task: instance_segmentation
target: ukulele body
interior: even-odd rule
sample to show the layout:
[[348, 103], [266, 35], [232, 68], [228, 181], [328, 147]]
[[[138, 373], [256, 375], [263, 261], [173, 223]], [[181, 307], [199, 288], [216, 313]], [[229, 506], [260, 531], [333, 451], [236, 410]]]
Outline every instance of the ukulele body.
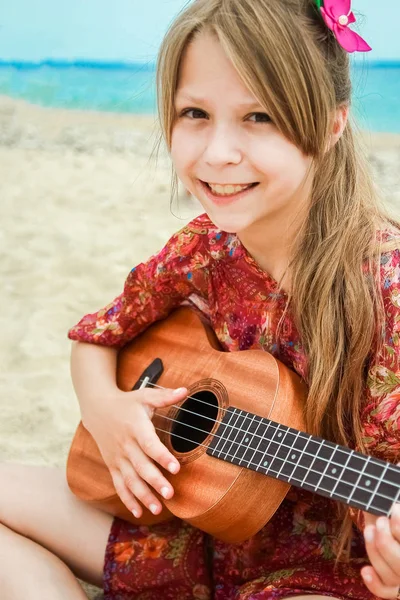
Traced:
[[163, 469], [164, 474], [176, 492], [170, 500], [159, 499], [165, 507], [160, 515], [154, 516], [145, 507], [142, 518], [136, 519], [121, 502], [114, 488], [110, 474], [92, 437], [80, 422], [71, 446], [67, 466], [67, 479], [72, 492], [82, 499], [112, 514], [136, 524], [152, 524], [176, 516], [219, 539], [232, 543], [240, 542], [253, 536], [269, 521], [283, 500], [291, 485], [257, 472], [208, 455], [206, 452], [229, 405], [305, 432], [303, 410], [307, 389], [298, 376], [270, 354], [259, 350], [250, 350], [238, 352], [222, 352], [213, 331], [190, 309], [181, 307], [164, 320], [154, 324], [121, 351], [118, 357], [118, 386], [125, 391], [131, 390], [154, 359], [161, 359], [164, 370], [156, 384], [166, 388], [187, 387], [189, 392], [188, 398], [175, 407], [167, 407], [156, 412], [152, 419], [161, 440], [182, 464], [178, 474], [172, 475]]

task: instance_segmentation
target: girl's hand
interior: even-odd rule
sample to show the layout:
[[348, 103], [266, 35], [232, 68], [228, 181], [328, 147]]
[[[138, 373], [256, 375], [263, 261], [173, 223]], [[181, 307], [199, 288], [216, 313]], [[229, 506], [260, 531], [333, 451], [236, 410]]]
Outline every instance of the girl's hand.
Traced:
[[371, 563], [371, 566], [364, 567], [361, 571], [366, 587], [375, 595], [383, 599], [394, 600], [398, 598], [400, 582], [400, 504], [396, 504], [393, 508], [391, 518], [383, 517], [378, 517], [364, 512], [365, 522], [364, 535], [367, 553]]
[[155, 409], [175, 404], [185, 398], [188, 392], [186, 388], [180, 388], [175, 390], [143, 388], [135, 391], [125, 392], [117, 389], [111, 403], [112, 408], [111, 412], [109, 399], [105, 404], [100, 402], [96, 413], [91, 415], [90, 422], [85, 425], [95, 440], [112, 477], [115, 489], [125, 506], [137, 517], [142, 516], [142, 508], [138, 501], [142, 502], [154, 514], [160, 513], [163, 507], [151, 488], [154, 488], [163, 498], [171, 498], [174, 492], [171, 485], [154, 463], [154, 461], [172, 473], [178, 473], [180, 466], [179, 462], [161, 442], [151, 420]]

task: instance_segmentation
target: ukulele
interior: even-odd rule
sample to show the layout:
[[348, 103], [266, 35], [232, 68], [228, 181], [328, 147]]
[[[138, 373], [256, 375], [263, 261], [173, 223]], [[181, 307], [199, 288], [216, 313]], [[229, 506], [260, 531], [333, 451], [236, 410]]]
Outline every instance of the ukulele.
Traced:
[[136, 519], [124, 505], [115, 491], [110, 473], [93, 438], [80, 422], [73, 440], [67, 463], [67, 480], [72, 492], [82, 499], [107, 512], [136, 524], [152, 524], [177, 516], [215, 537], [231, 543], [241, 542], [256, 534], [272, 517], [293, 485], [377, 515], [390, 515], [392, 505], [400, 498], [400, 467], [305, 433], [303, 409], [308, 389], [298, 376], [270, 354], [261, 350], [223, 352], [213, 331], [190, 308], [180, 308], [164, 320], [154, 324], [118, 353], [117, 382], [120, 389], [127, 391], [147, 386], [173, 388], [188, 387], [188, 397], [175, 405], [156, 410], [153, 423], [161, 440], [180, 462], [181, 470], [173, 475], [161, 469], [174, 488], [175, 494], [169, 501], [158, 496], [164, 508], [159, 515], [152, 515], [146, 507], [141, 518]]

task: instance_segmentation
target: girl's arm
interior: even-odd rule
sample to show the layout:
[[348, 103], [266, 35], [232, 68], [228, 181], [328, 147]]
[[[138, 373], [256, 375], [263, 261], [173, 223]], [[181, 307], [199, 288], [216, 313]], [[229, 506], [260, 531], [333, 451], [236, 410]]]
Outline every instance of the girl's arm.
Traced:
[[[151, 421], [153, 411], [158, 407], [171, 405], [185, 398], [187, 390], [181, 388], [177, 391], [148, 389], [126, 392], [119, 389], [116, 383], [116, 371], [117, 351], [135, 338], [156, 321], [166, 317], [194, 293], [208, 317], [209, 273], [209, 238], [215, 239], [215, 228], [206, 215], [202, 215], [173, 235], [160, 252], [131, 270], [125, 282], [123, 292], [108, 305], [96, 312], [84, 316], [68, 333], [70, 339], [74, 341], [71, 360], [72, 379], [80, 406], [83, 424], [93, 437], [110, 472], [115, 488], [121, 499], [129, 509], [140, 514], [141, 510], [136, 498], [158, 513], [162, 506], [150, 488], [155, 489], [167, 499], [173, 495], [173, 488], [158, 468], [157, 463], [174, 474], [179, 470], [179, 463], [161, 442]], [[220, 240], [221, 250], [227, 245]]]
[[71, 360], [71, 373], [73, 385], [79, 402], [83, 424], [88, 431], [91, 432], [91, 423], [95, 414], [104, 409], [111, 408], [110, 404], [118, 391], [116, 380], [117, 354], [116, 348], [72, 341]]

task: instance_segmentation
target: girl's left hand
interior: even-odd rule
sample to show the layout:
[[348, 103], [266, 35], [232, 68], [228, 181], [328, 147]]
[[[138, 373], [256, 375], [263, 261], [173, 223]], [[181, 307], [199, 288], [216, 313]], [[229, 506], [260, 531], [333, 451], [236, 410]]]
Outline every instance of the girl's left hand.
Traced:
[[399, 592], [400, 580], [400, 504], [396, 504], [393, 508], [391, 518], [375, 516], [364, 512], [365, 522], [364, 535], [367, 553], [370, 560], [371, 566], [364, 567], [361, 572], [366, 587], [375, 595], [382, 599], [395, 600], [400, 598]]

